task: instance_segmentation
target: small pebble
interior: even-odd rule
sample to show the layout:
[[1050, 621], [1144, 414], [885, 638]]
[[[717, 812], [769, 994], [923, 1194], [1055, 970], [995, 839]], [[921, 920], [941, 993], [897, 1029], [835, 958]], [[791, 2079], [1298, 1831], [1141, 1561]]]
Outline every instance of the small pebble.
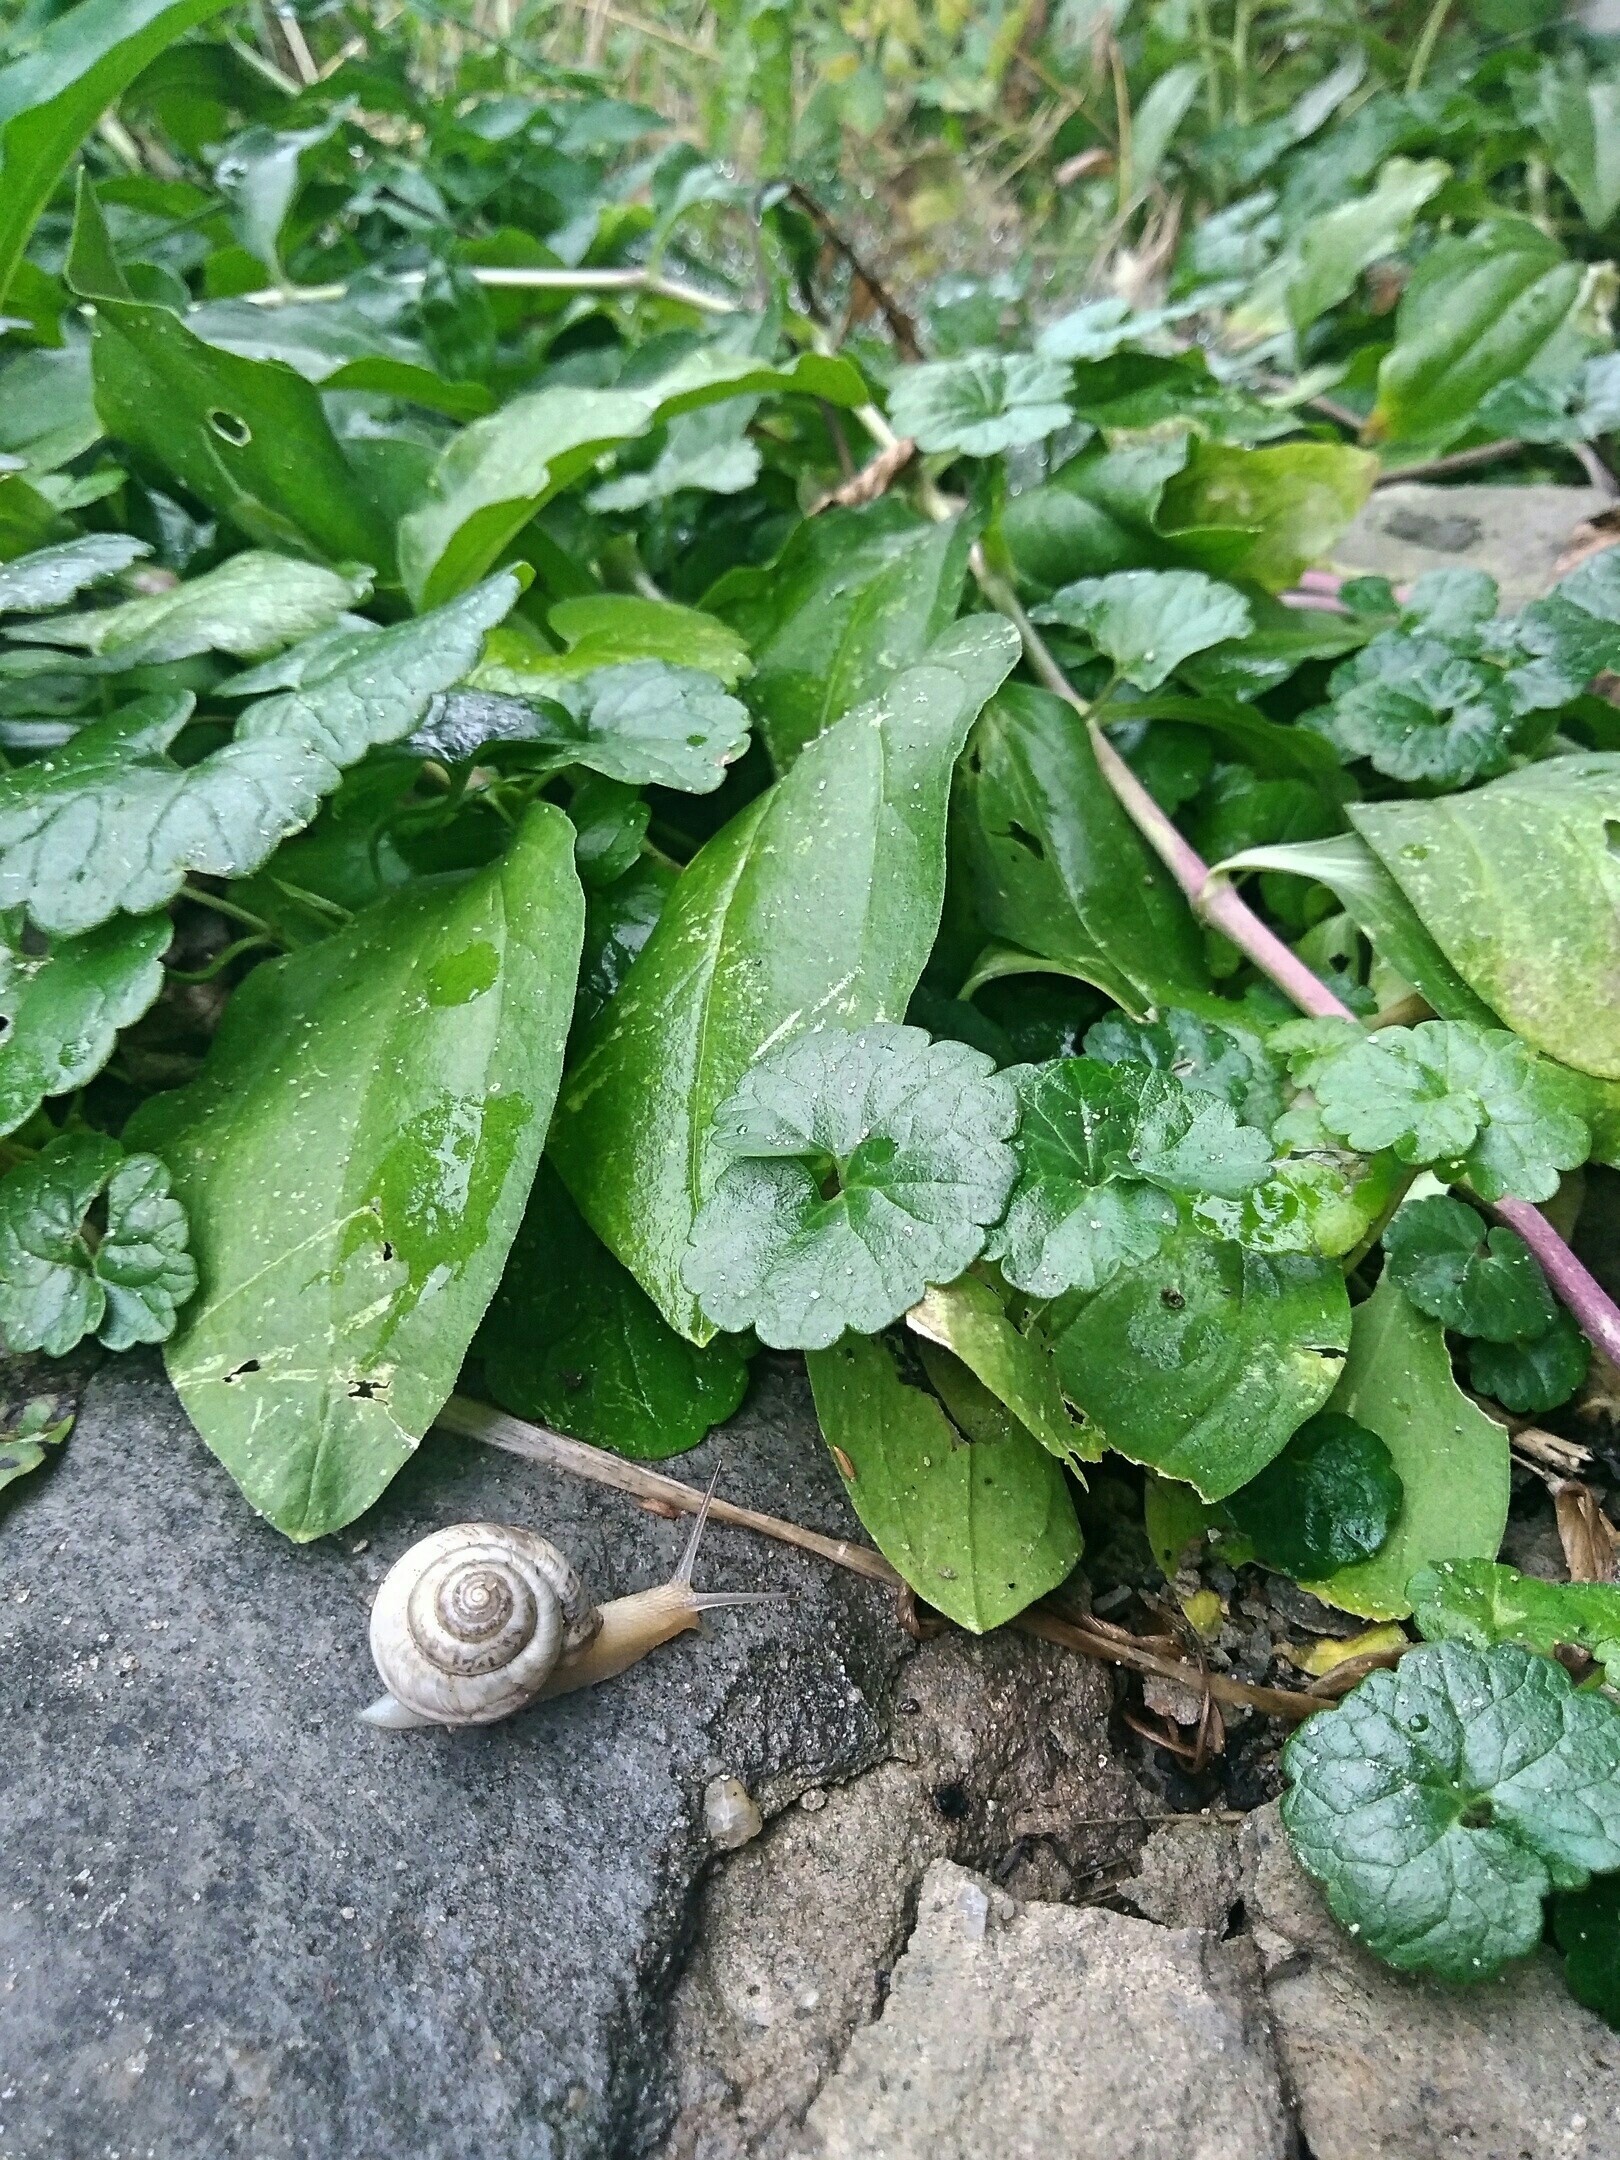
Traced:
[[757, 1836], [763, 1827], [762, 1814], [741, 1780], [733, 1776], [720, 1776], [711, 1780], [705, 1788], [703, 1798], [704, 1824], [710, 1843], [720, 1850], [736, 1850]]

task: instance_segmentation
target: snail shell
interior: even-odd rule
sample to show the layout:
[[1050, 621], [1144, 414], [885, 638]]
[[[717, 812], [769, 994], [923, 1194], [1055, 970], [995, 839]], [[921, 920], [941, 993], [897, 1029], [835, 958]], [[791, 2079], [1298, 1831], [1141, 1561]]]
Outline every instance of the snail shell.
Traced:
[[602, 1621], [577, 1571], [551, 1543], [525, 1528], [489, 1523], [452, 1525], [411, 1546], [384, 1578], [373, 1607], [369, 1636], [376, 1667], [391, 1697], [416, 1719], [450, 1725], [485, 1724], [510, 1715], [538, 1698], [561, 1659], [574, 1653], [594, 1637]]

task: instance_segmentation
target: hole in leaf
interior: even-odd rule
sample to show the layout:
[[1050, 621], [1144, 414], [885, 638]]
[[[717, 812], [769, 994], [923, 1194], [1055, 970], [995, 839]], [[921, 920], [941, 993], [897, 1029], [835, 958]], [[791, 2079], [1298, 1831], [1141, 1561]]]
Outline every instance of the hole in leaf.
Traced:
[[1009, 823], [1007, 830], [1008, 838], [1025, 850], [1037, 860], [1042, 862], [1046, 859], [1044, 847], [1040, 839], [1015, 821]]
[[221, 408], [212, 408], [207, 415], [207, 423], [214, 433], [231, 446], [240, 448], [248, 445], [252, 440], [252, 430], [245, 420], [238, 415]]
[[392, 1261], [395, 1256], [395, 1249], [391, 1241], [384, 1240], [381, 1249], [382, 1256], [385, 1261]]
[[234, 1382], [247, 1375], [261, 1370], [260, 1361], [250, 1358], [226, 1375], [225, 1379], [227, 1384]]
[[376, 1400], [386, 1395], [386, 1384], [364, 1379], [357, 1379], [351, 1383], [347, 1391], [350, 1399]]
[[1185, 1305], [1185, 1295], [1176, 1287], [1167, 1287], [1161, 1291], [1161, 1302], [1167, 1309], [1180, 1311]]

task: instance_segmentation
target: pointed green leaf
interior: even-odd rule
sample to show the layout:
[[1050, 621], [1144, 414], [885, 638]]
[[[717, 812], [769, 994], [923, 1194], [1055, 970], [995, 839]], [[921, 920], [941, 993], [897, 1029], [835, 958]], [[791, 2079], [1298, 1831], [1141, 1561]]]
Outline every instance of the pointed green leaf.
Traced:
[[944, 891], [944, 826], [953, 768], [978, 707], [1017, 657], [1016, 635], [997, 618], [967, 618], [871, 705], [858, 709], [808, 748], [784, 779], [744, 808], [688, 865], [619, 993], [583, 1039], [560, 1101], [551, 1152], [583, 1213], [682, 1334], [702, 1342], [713, 1332], [679, 1275], [693, 1218], [725, 1160], [708, 1136], [713, 1113], [762, 1049], [821, 1024], [856, 1025], [902, 1016], [937, 933]]
[[108, 923], [80, 937], [53, 941], [24, 937], [17, 921], [0, 918], [0, 1087], [0, 1135], [25, 1123], [44, 1099], [81, 1087], [101, 1069], [112, 1051], [118, 1030], [140, 1018], [158, 997], [163, 981], [162, 957], [171, 940], [172, 925], [166, 915]]
[[738, 395], [792, 391], [848, 406], [864, 403], [867, 391], [850, 362], [806, 353], [785, 366], [707, 347], [690, 354], [650, 382], [617, 389], [546, 388], [515, 399], [451, 439], [436, 462], [426, 500], [402, 521], [398, 535], [401, 570], [418, 607], [443, 600], [480, 578], [548, 499], [589, 472], [604, 453], [679, 414]]
[[715, 1114], [709, 1141], [728, 1159], [696, 1215], [681, 1277], [711, 1321], [736, 1333], [751, 1328], [768, 1347], [827, 1349], [847, 1327], [874, 1334], [915, 1305], [930, 1283], [950, 1282], [976, 1259], [1013, 1183], [1014, 1159], [1006, 1143], [1018, 1115], [1014, 1089], [985, 1054], [957, 1041], [932, 1042], [917, 1028], [878, 1024], [855, 1031], [825, 1028], [771, 1050], [749, 1069]]
[[1620, 76], [1590, 77], [1574, 52], [1557, 61], [1545, 60], [1529, 95], [1520, 97], [1524, 116], [1540, 137], [1553, 168], [1574, 197], [1588, 226], [1597, 232], [1606, 226], [1620, 207]]
[[1061, 1467], [1010, 1417], [965, 1439], [936, 1396], [904, 1380], [886, 1341], [850, 1335], [835, 1347], [811, 1353], [807, 1361], [822, 1431], [839, 1458], [850, 1503], [878, 1546], [920, 1597], [974, 1633], [994, 1628], [1064, 1581], [1080, 1556], [1081, 1539]]
[[347, 610], [368, 598], [373, 580], [368, 570], [343, 575], [306, 560], [249, 549], [195, 580], [102, 609], [52, 617], [12, 633], [29, 641], [78, 648], [128, 667], [169, 662], [213, 650], [241, 659], [257, 659], [330, 628]]
[[93, 534], [31, 552], [0, 566], [0, 614], [40, 612], [63, 605], [80, 591], [115, 575], [152, 551], [145, 542], [124, 534]]
[[194, 1424], [258, 1510], [287, 1535], [306, 1540], [339, 1528], [369, 1506], [412, 1452], [453, 1387], [472, 1334], [495, 1289], [539, 1160], [569, 1024], [583, 913], [567, 818], [543, 803], [532, 808], [504, 857], [464, 879], [424, 881], [364, 912], [335, 936], [255, 971], [234, 995], [201, 1077], [189, 1088], [144, 1104], [130, 1130], [163, 1149], [192, 1222], [202, 1290], [168, 1352], [169, 1374]]
[[1057, 1459], [1070, 1465], [1099, 1460], [1105, 1445], [1103, 1436], [1062, 1394], [1049, 1344], [1037, 1328], [1023, 1333], [1009, 1316], [1003, 1295], [972, 1271], [947, 1284], [932, 1286], [906, 1315], [906, 1324], [915, 1335], [952, 1353]]
[[1441, 1558], [1494, 1558], [1506, 1524], [1511, 1472], [1507, 1431], [1475, 1406], [1455, 1384], [1441, 1324], [1417, 1312], [1387, 1273], [1355, 1314], [1349, 1358], [1330, 1407], [1374, 1431], [1387, 1445], [1405, 1490], [1401, 1511], [1388, 1541], [1375, 1558], [1308, 1585], [1324, 1601], [1372, 1619], [1398, 1619], [1412, 1610], [1406, 1587], [1417, 1570]]

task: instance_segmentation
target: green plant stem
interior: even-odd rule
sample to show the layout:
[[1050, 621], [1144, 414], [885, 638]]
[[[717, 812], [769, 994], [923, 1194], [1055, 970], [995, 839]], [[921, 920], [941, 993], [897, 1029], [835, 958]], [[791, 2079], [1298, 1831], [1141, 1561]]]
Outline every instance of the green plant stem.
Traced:
[[1222, 102], [1219, 59], [1209, 0], [1195, 0], [1194, 17], [1204, 79], [1204, 95], [1209, 124], [1212, 130], [1220, 127], [1222, 119]]
[[1238, 126], [1248, 126], [1251, 116], [1249, 97], [1249, 36], [1254, 17], [1258, 11], [1258, 0], [1237, 0], [1231, 46], [1234, 87], [1233, 119]]
[[197, 970], [167, 969], [168, 980], [188, 985], [202, 984], [214, 979], [233, 961], [246, 952], [272, 945], [273, 940], [255, 932], [234, 941], [205, 966]]
[[284, 948], [284, 942], [266, 920], [223, 896], [209, 893], [187, 881], [180, 887], [180, 896], [231, 920], [238, 922], [270, 943]]
[[[739, 303], [652, 270], [636, 268], [570, 269], [470, 266], [467, 274], [487, 288], [542, 291], [646, 293], [685, 304], [706, 313], [725, 315], [737, 312]], [[324, 285], [303, 287], [271, 287], [241, 295], [243, 302], [268, 310], [295, 303], [338, 300], [349, 291], [344, 281]], [[401, 272], [394, 281], [406, 289], [423, 285], [426, 272]]]
[[1414, 49], [1405, 88], [1408, 95], [1415, 94], [1422, 86], [1449, 12], [1451, 0], [1434, 0]]

